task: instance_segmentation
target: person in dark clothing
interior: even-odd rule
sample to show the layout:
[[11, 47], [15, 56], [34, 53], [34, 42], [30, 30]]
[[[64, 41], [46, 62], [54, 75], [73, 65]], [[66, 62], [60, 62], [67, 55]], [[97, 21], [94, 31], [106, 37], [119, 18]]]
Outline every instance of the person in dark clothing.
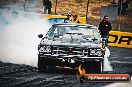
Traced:
[[47, 14], [51, 14], [52, 3], [51, 0], [43, 0], [44, 12], [45, 14], [49, 13]]
[[73, 15], [73, 18], [72, 23], [81, 23], [77, 15]]
[[131, 1], [129, 0], [118, 0], [118, 13], [119, 15], [124, 14], [125, 14], [128, 7], [129, 2]]
[[111, 24], [108, 19], [109, 19], [107, 15], [105, 15], [103, 19], [99, 24], [99, 28], [98, 28], [100, 32], [101, 36], [101, 37], [106, 39], [106, 47], [108, 47], [108, 42], [109, 32], [110, 32], [112, 28]]
[[71, 23], [72, 21], [72, 17], [71, 19], [72, 14], [71, 13], [67, 13], [66, 17], [67, 16], [68, 17], [64, 19], [64, 23]]

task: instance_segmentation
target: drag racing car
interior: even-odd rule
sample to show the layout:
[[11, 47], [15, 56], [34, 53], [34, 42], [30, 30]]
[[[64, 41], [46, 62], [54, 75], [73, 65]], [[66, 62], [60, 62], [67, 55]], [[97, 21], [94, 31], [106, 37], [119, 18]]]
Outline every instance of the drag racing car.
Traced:
[[49, 67], [67, 67], [75, 69], [81, 64], [82, 64], [82, 66], [86, 71], [88, 73], [103, 73], [104, 63], [105, 48], [102, 40], [100, 36], [100, 34], [98, 30], [95, 26], [87, 24], [65, 24], [61, 23], [63, 24], [53, 24], [52, 26], [44, 37], [43, 36], [42, 34], [38, 35], [39, 38], [43, 38], [38, 46], [38, 70], [40, 71], [44, 71]]

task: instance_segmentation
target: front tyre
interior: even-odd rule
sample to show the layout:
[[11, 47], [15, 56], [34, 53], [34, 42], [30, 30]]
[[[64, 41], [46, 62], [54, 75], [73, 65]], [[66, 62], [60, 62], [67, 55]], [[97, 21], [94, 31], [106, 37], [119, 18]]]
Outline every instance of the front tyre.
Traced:
[[92, 62], [87, 62], [89, 63], [85, 64], [84, 68], [86, 69], [86, 73], [102, 73], [103, 71], [103, 62], [101, 61], [90, 61]]
[[39, 72], [46, 71], [47, 67], [47, 64], [45, 58], [41, 57], [38, 55], [38, 70]]

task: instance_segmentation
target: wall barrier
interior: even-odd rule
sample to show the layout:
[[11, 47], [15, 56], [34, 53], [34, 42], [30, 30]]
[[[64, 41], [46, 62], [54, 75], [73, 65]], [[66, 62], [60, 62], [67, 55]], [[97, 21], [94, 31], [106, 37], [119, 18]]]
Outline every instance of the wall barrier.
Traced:
[[[57, 15], [52, 15], [46, 14], [42, 14], [41, 17], [49, 20], [50, 23], [63, 23], [63, 21], [66, 17], [67, 16]], [[86, 17], [78, 17], [81, 23], [82, 24], [86, 24]]]
[[[111, 31], [109, 36], [109, 40], [108, 45], [110, 46], [123, 47], [128, 48], [132, 48], [132, 33], [127, 32], [115, 31]], [[63, 18], [66, 18], [66, 16], [58, 15], [48, 15], [42, 14], [41, 17], [43, 18], [47, 18], [50, 22], [54, 23], [52, 22], [59, 23], [57, 22], [63, 23], [61, 22], [65, 19]], [[81, 22], [81, 24], [86, 24], [86, 18], [84, 17], [79, 17], [79, 19]]]
[[111, 46], [123, 47], [128, 48], [132, 48], [132, 33], [127, 32], [115, 31], [111, 31], [109, 37], [109, 38], [108, 42], [109, 40], [108, 45]]

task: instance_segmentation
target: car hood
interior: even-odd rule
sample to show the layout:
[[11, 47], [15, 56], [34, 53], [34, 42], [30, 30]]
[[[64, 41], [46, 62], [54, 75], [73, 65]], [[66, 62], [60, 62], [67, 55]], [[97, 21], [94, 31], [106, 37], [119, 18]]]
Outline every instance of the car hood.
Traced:
[[64, 42], [60, 41], [46, 40], [42, 40], [40, 43], [40, 45], [46, 45], [59, 46], [66, 46], [79, 47], [97, 47], [101, 48], [102, 47], [102, 43], [99, 44], [91, 42], [85, 43], [78, 43]]

